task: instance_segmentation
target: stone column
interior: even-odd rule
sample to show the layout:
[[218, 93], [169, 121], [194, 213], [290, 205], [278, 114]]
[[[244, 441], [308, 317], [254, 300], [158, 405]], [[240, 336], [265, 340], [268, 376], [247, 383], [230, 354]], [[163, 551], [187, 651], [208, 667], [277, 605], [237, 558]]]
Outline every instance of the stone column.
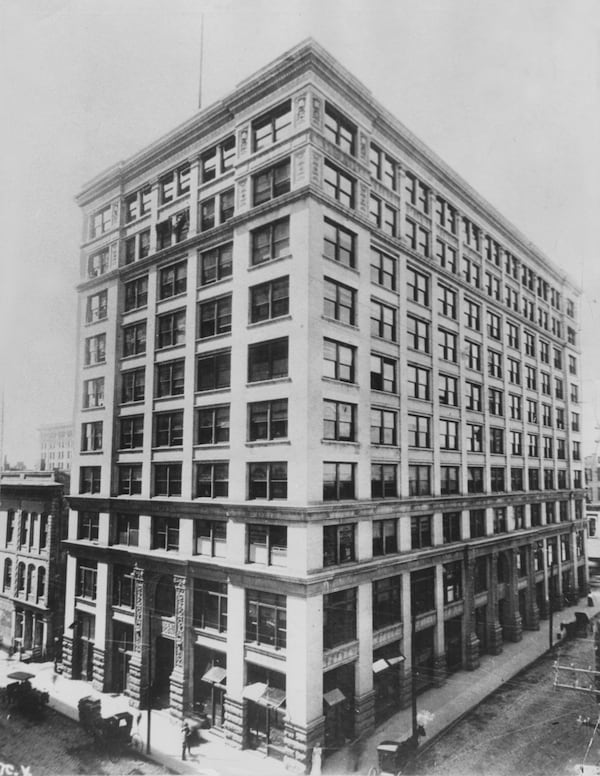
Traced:
[[191, 704], [191, 695], [188, 681], [188, 667], [190, 660], [191, 645], [190, 630], [187, 626], [189, 619], [188, 610], [190, 606], [191, 595], [189, 595], [186, 577], [182, 576], [174, 576], [175, 594], [175, 633], [174, 656], [174, 667], [170, 680], [170, 713], [177, 718], [181, 719]]
[[497, 577], [498, 555], [497, 551], [492, 551], [488, 565], [488, 616], [489, 638], [489, 649], [490, 653], [496, 655], [501, 653], [503, 648], [502, 641], [502, 629], [498, 617], [498, 584]]
[[97, 573], [97, 589], [94, 642], [93, 653], [93, 671], [92, 686], [97, 690], [106, 691], [106, 682], [108, 678], [106, 668], [111, 658], [107, 659], [106, 653], [107, 647], [108, 608], [109, 594], [109, 565], [104, 562], [98, 562]]
[[445, 646], [444, 621], [444, 598], [443, 575], [443, 565], [439, 562], [435, 567], [435, 593], [436, 623], [434, 641], [434, 658], [433, 675], [434, 685], [438, 687], [442, 686], [446, 679], [447, 668]]
[[370, 582], [358, 585], [357, 612], [357, 629], [359, 644], [359, 654], [355, 674], [355, 736], [361, 736], [373, 730], [375, 722], [373, 674], [372, 586]]
[[136, 565], [133, 572], [134, 582], [134, 637], [133, 652], [130, 663], [129, 680], [129, 690], [132, 705], [136, 708], [146, 708], [149, 700], [149, 680], [148, 671], [149, 667], [150, 629], [149, 593], [148, 588], [149, 583], [148, 572]]
[[526, 556], [528, 585], [527, 590], [527, 610], [525, 623], [525, 627], [529, 630], [539, 630], [540, 626], [540, 614], [537, 603], [536, 590], [536, 577], [534, 559], [534, 544], [528, 544]]
[[480, 643], [475, 630], [474, 565], [475, 560], [473, 550], [465, 546], [464, 557], [463, 586], [464, 610], [464, 624], [463, 631], [464, 635], [463, 658], [463, 664], [467, 670], [474, 670], [480, 667]]
[[245, 703], [243, 697], [243, 690], [245, 683], [244, 648], [245, 624], [245, 593], [244, 588], [228, 583], [228, 622], [227, 645], [227, 691], [224, 701], [224, 735], [228, 744], [237, 748], [243, 748], [245, 743]]
[[403, 662], [403, 672], [400, 678], [400, 704], [401, 708], [407, 708], [411, 705], [412, 691], [412, 672], [413, 668], [411, 659], [412, 651], [412, 629], [411, 578], [410, 572], [403, 572], [401, 590], [402, 598], [401, 603], [402, 611], [403, 633], [402, 648], [405, 659]]
[[[75, 635], [74, 630], [69, 627], [75, 620], [75, 596], [77, 565], [77, 559], [73, 556], [67, 555], [66, 581], [65, 602], [65, 627], [62, 645], [62, 654], [63, 672], [66, 678], [73, 679], [73, 640]], [[50, 585], [50, 579], [48, 579], [48, 585]]]
[[518, 550], [514, 549], [509, 553], [507, 550], [506, 554], [509, 560], [509, 578], [507, 587], [508, 597], [510, 630], [509, 631], [509, 637], [511, 641], [516, 642], [520, 641], [522, 637], [523, 624], [519, 608], [519, 595], [517, 561]]

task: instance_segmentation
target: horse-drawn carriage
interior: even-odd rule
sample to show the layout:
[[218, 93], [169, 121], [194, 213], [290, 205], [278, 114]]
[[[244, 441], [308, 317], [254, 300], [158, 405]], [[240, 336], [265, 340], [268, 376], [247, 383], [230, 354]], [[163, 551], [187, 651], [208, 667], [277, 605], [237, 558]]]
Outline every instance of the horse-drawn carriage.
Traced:
[[30, 681], [35, 675], [24, 671], [15, 671], [6, 676], [13, 681], [0, 691], [0, 697], [4, 705], [10, 709], [16, 710], [28, 716], [39, 717], [43, 714], [45, 708], [49, 701], [49, 694], [33, 687]]
[[115, 748], [127, 746], [131, 743], [131, 733], [133, 718], [132, 714], [128, 712], [121, 712], [105, 718], [101, 714], [101, 700], [86, 695], [78, 702], [79, 720], [84, 730], [93, 737], [96, 746], [106, 748]]

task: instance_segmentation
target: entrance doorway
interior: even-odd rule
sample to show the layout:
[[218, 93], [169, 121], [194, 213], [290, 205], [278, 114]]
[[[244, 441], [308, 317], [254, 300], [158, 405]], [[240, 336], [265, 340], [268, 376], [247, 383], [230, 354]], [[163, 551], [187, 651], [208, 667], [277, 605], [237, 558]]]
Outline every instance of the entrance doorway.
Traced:
[[432, 627], [415, 632], [415, 644], [414, 648], [415, 658], [415, 668], [417, 672], [416, 682], [417, 694], [421, 693], [433, 685], [434, 671], [434, 628]]
[[126, 692], [128, 687], [129, 667], [131, 656], [133, 652], [133, 626], [122, 622], [115, 621], [113, 624], [113, 652], [112, 691], [116, 693], [122, 693]]
[[74, 627], [75, 628], [73, 647], [73, 678], [80, 679], [86, 681], [91, 681], [93, 677], [93, 650], [95, 634], [95, 616], [78, 612]]
[[489, 646], [487, 619], [487, 605], [483, 605], [475, 610], [475, 631], [480, 644], [480, 654], [488, 652]]
[[448, 673], [456, 672], [462, 668], [462, 617], [458, 616], [444, 622], [444, 633], [446, 656], [446, 662]]
[[224, 720], [224, 700], [226, 692], [226, 654], [197, 645], [194, 651], [194, 709], [199, 713], [206, 716], [213, 727], [222, 728]]
[[170, 699], [170, 677], [174, 667], [174, 642], [159, 635], [155, 640], [154, 679], [152, 694], [152, 704], [153, 708], [168, 708]]
[[355, 669], [354, 662], [326, 672], [323, 677], [323, 690], [325, 725], [325, 731], [324, 735], [325, 749], [336, 749], [342, 746], [354, 737], [354, 703]]

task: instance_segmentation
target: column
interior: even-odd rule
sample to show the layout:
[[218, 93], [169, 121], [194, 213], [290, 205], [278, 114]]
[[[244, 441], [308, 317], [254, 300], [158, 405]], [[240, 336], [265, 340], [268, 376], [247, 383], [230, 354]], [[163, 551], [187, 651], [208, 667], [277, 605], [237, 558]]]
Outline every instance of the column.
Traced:
[[374, 708], [373, 667], [372, 595], [372, 587], [371, 582], [358, 585], [357, 610], [357, 630], [359, 645], [359, 654], [355, 674], [355, 733], [358, 737], [374, 729]]
[[311, 756], [313, 748], [319, 743], [322, 747], [324, 738], [322, 633], [323, 625], [323, 600], [321, 595], [305, 598], [287, 596], [287, 614], [288, 630], [286, 664], [286, 712], [285, 741], [286, 745], [285, 764], [290, 770], [298, 770], [306, 768]]
[[496, 655], [502, 653], [502, 629], [498, 617], [498, 589], [497, 575], [498, 555], [497, 551], [492, 551], [488, 565], [488, 616], [489, 638], [489, 649], [490, 653]]
[[405, 659], [402, 664], [403, 672], [400, 678], [400, 704], [401, 708], [406, 708], [410, 706], [412, 695], [412, 672], [413, 668], [411, 659], [412, 653], [412, 629], [411, 578], [410, 572], [403, 572], [401, 590], [402, 598], [401, 603], [402, 611], [403, 633], [402, 648]]
[[106, 688], [105, 684], [107, 677], [107, 663], [110, 663], [110, 656], [107, 661], [106, 651], [107, 647], [108, 606], [109, 594], [109, 567], [107, 562], [98, 562], [97, 573], [97, 589], [94, 644], [93, 649], [93, 673], [92, 684], [95, 689], [104, 692]]
[[525, 623], [525, 627], [530, 630], [539, 630], [540, 626], [540, 612], [537, 604], [536, 585], [536, 576], [534, 560], [534, 544], [529, 544], [526, 548], [527, 577], [528, 581], [527, 596], [527, 611]]
[[509, 561], [509, 576], [507, 588], [507, 601], [509, 609], [509, 639], [514, 642], [519, 642], [522, 638], [523, 625], [519, 607], [519, 596], [517, 560], [518, 551], [516, 548], [506, 552], [506, 556]]
[[174, 656], [174, 668], [171, 674], [170, 683], [170, 713], [177, 718], [181, 719], [191, 704], [191, 689], [189, 681], [189, 673], [190, 655], [192, 648], [190, 631], [185, 624], [190, 621], [190, 610], [191, 596], [187, 579], [183, 576], [173, 576], [175, 588], [175, 633]]
[[149, 678], [148, 673], [149, 669], [150, 633], [149, 590], [148, 572], [136, 565], [133, 572], [134, 582], [134, 639], [133, 652], [130, 663], [130, 676], [129, 687], [132, 706], [136, 708], [147, 708], [149, 697]]
[[434, 642], [434, 685], [438, 687], [442, 686], [446, 679], [446, 656], [445, 647], [444, 618], [444, 596], [443, 573], [443, 564], [437, 563], [435, 567], [435, 594], [436, 622]]
[[[71, 555], [67, 555], [65, 603], [65, 626], [62, 645], [62, 654], [63, 672], [66, 678], [73, 678], [72, 674], [73, 646], [74, 630], [69, 627], [75, 621], [75, 595], [77, 564], [77, 559]], [[77, 515], [73, 511], [70, 516]]]
[[480, 643], [475, 631], [474, 580], [474, 554], [471, 548], [466, 547], [464, 554], [463, 588], [464, 608], [463, 630], [464, 636], [463, 657], [464, 665], [467, 670], [474, 670], [478, 668], [480, 664]]
[[244, 650], [245, 612], [245, 588], [228, 583], [228, 622], [227, 645], [227, 690], [224, 702], [224, 733], [227, 743], [237, 748], [243, 748], [245, 743], [244, 728], [244, 717], [245, 705], [242, 695], [245, 682]]

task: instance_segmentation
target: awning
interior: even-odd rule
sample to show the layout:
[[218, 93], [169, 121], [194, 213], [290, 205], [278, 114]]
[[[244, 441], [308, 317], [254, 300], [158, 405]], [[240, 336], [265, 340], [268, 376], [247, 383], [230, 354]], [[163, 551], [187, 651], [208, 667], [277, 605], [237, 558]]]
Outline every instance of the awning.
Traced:
[[242, 693], [242, 698], [256, 702], [261, 698], [264, 693], [266, 689], [267, 685], [263, 683], [258, 682], [245, 686]]
[[265, 707], [278, 708], [286, 701], [286, 692], [278, 688], [268, 687], [265, 683], [257, 682], [245, 687], [242, 694], [243, 698], [254, 702]]
[[389, 664], [387, 660], [381, 658], [374, 662], [372, 667], [373, 673], [379, 673], [389, 668]]
[[387, 658], [387, 661], [392, 667], [400, 663], [404, 662], [405, 658], [403, 655], [399, 655], [391, 658]]
[[323, 697], [324, 702], [329, 706], [332, 707], [340, 703], [345, 702], [346, 698], [342, 691], [338, 688], [334, 688], [334, 689], [324, 694]]
[[226, 669], [222, 667], [218, 666], [213, 666], [202, 676], [201, 681], [203, 681], [214, 684], [224, 684], [226, 676]]

